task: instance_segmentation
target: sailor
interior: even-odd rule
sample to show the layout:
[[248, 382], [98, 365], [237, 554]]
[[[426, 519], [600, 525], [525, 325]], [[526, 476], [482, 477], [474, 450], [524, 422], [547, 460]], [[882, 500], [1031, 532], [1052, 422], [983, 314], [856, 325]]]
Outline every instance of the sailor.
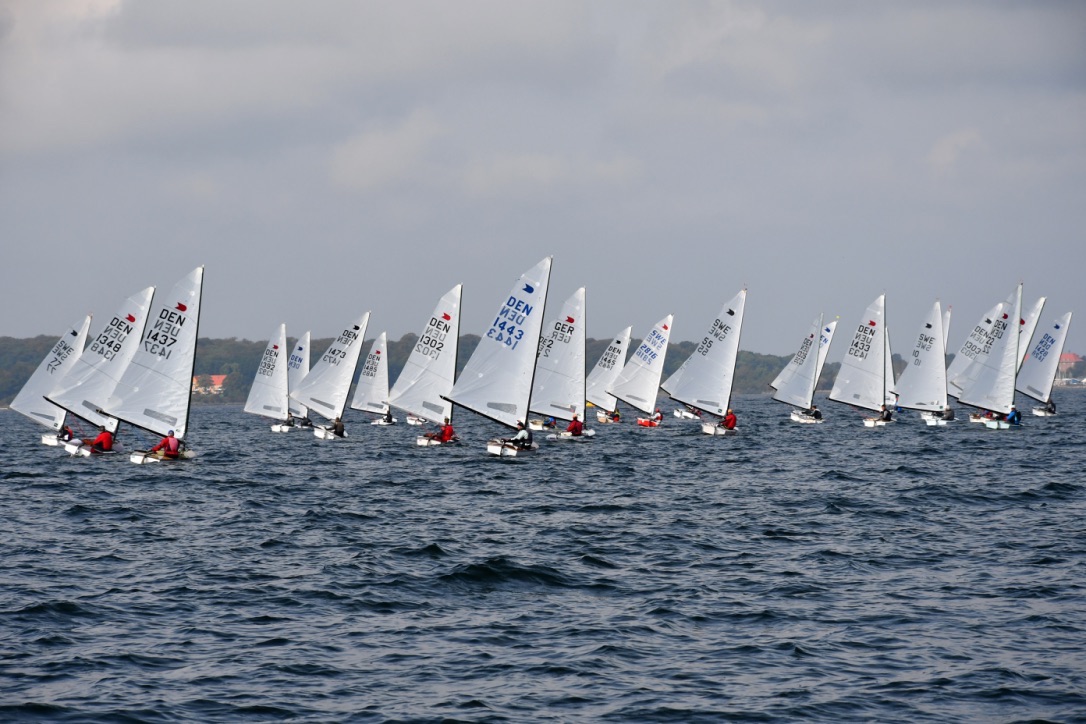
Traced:
[[824, 418], [821, 412], [817, 407], [818, 406], [812, 404], [810, 410], [806, 412], [810, 417], [816, 420], [820, 420]]
[[651, 418], [651, 420], [658, 423], [662, 421], [663, 417], [662, 413], [660, 409], [661, 408], [657, 408]]
[[531, 432], [527, 427], [524, 422], [518, 420], [517, 425], [518, 431], [514, 437], [506, 441], [521, 449], [526, 449], [531, 448], [533, 441]]
[[543, 427], [550, 429], [553, 429], [557, 427], [557, 419], [553, 416], [548, 416], [543, 423]]
[[885, 406], [887, 405], [882, 405], [880, 409], [880, 413], [877, 419], [886, 422], [892, 421], [892, 414], [890, 410]]
[[167, 436], [163, 438], [160, 442], [149, 451], [151, 453], [162, 451], [164, 457], [168, 458], [175, 459], [180, 457], [181, 441], [176, 438], [173, 430], [169, 430]]
[[443, 444], [454, 441], [458, 439], [451, 424], [450, 418], [446, 417], [444, 420], [444, 425], [434, 432], [426, 433], [424, 437], [438, 441]]
[[578, 415], [575, 413], [566, 429], [572, 436], [583, 436], [583, 423], [578, 419]]
[[1012, 405], [1009, 412], [1006, 417], [1007, 422], [1012, 425], [1021, 425], [1021, 414], [1014, 405]]
[[345, 437], [345, 433], [344, 426], [342, 422], [340, 417], [336, 417], [331, 428], [334, 435], [338, 437]]
[[1056, 406], [1053, 399], [1051, 397], [1045, 404], [1043, 409], [1050, 415], [1056, 415]]
[[295, 420], [291, 412], [288, 410], [286, 419], [282, 425], [286, 427], [295, 427]]
[[99, 428], [99, 433], [95, 439], [82, 439], [83, 444], [91, 447], [92, 452], [99, 453], [111, 451], [113, 446], [113, 435], [103, 426]]
[[732, 409], [728, 409], [726, 414], [719, 424], [719, 425], [727, 430], [731, 430], [735, 429], [737, 422], [737, 418]]
[[386, 424], [393, 424], [394, 420], [391, 411], [390, 406], [386, 411], [384, 415], [383, 419]]

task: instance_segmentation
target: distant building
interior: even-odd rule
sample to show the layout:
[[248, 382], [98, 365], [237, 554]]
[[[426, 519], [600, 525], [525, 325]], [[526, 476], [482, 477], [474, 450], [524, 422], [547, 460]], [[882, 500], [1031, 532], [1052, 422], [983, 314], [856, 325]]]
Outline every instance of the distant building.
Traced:
[[1074, 353], [1064, 353], [1060, 355], [1059, 369], [1060, 375], [1066, 375], [1070, 372], [1072, 367], [1079, 362], [1084, 361], [1082, 357]]
[[192, 377], [192, 393], [200, 395], [221, 395], [223, 392], [223, 388], [227, 375], [202, 375]]

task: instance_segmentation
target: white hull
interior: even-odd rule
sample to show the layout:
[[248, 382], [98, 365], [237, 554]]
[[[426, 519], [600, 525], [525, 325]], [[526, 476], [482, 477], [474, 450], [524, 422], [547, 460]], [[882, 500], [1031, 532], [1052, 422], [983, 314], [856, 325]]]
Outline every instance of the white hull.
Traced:
[[1003, 430], [1010, 429], [1011, 425], [1007, 421], [990, 419], [984, 421], [985, 427], [988, 429], [998, 429]]
[[738, 428], [728, 429], [714, 423], [701, 423], [701, 427], [702, 433], [713, 436], [734, 436], [738, 434]]
[[291, 431], [294, 427], [282, 424], [274, 424], [270, 426], [271, 431], [277, 433], [285, 433]]
[[597, 410], [596, 415], [597, 422], [601, 424], [611, 424], [615, 421], [613, 421], [609, 412], [602, 410]]
[[408, 414], [406, 419], [407, 425], [420, 426], [425, 425], [427, 421], [423, 418]]
[[391, 426], [397, 424], [397, 418], [393, 418], [391, 422], [384, 420], [386, 419], [381, 418], [373, 421], [369, 424], [379, 426]]
[[1055, 413], [1052, 413], [1043, 408], [1036, 407], [1032, 409], [1032, 415], [1040, 417], [1051, 417], [1055, 416]]
[[795, 422], [803, 424], [820, 424], [824, 421], [821, 419], [816, 419], [808, 415], [804, 415], [801, 411], [793, 410], [790, 415], [790, 419]]
[[528, 426], [530, 430], [536, 431], [540, 431], [544, 429], [544, 425], [542, 420], [534, 419], [530, 419], [528, 422]]
[[91, 450], [89, 446], [84, 446], [80, 441], [70, 441], [62, 443], [66, 452], [73, 456], [80, 455], [88, 458], [91, 454]]
[[948, 421], [940, 418], [928, 417], [924, 417], [925, 424], [928, 426], [946, 426], [948, 423]]
[[[320, 439], [332, 440], [341, 439], [330, 429], [320, 427], [313, 428], [314, 436]], [[344, 439], [348, 436], [345, 432], [343, 436]]]
[[41, 436], [41, 440], [42, 444], [49, 446], [57, 447], [61, 445], [61, 440], [53, 433], [43, 433]]
[[982, 423], [986, 422], [988, 418], [986, 418], [982, 415], [976, 414], [970, 414], [969, 421], [973, 423]]
[[686, 410], [677, 409], [673, 411], [674, 416], [681, 419], [700, 419], [698, 416]]
[[550, 434], [546, 436], [546, 440], [558, 440], [579, 441], [589, 439], [595, 436], [595, 430], [588, 429], [583, 431], [582, 435], [576, 436], [569, 432], [563, 431], [556, 434]]
[[442, 445], [441, 441], [437, 439], [423, 436], [418, 436], [416, 439], [416, 445], [421, 447], [438, 446]]
[[189, 450], [184, 450], [179, 458], [166, 458], [161, 451], [154, 453], [147, 451], [137, 451], [130, 454], [130, 461], [135, 464], [147, 464], [168, 461], [172, 462], [181, 460], [192, 459], [196, 457], [196, 452]]
[[894, 421], [887, 421], [879, 419], [867, 418], [863, 420], [864, 427], [882, 427], [892, 423]]
[[521, 448], [505, 441], [497, 439], [488, 440], [486, 449], [488, 454], [501, 457], [514, 457], [524, 454], [533, 452], [538, 449], [538, 445], [534, 442], [530, 448]]

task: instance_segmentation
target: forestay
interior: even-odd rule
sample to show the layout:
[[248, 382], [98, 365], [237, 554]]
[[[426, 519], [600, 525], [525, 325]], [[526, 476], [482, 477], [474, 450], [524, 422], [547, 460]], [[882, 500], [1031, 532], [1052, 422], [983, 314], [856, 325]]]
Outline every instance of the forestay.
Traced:
[[148, 318], [148, 310], [155, 292], [155, 287], [148, 287], [125, 300], [116, 314], [91, 339], [83, 354], [48, 396], [49, 400], [80, 418], [115, 433], [118, 425], [118, 420], [101, 412], [103, 402], [108, 400], [139, 346]]
[[1032, 345], [1022, 365], [1017, 378], [1016, 389], [1026, 395], [1041, 402], [1048, 402], [1050, 398], [1071, 319], [1073, 313], [1067, 312], [1055, 321]]
[[537, 351], [553, 258], [547, 257], [521, 275], [499, 307], [488, 328], [447, 397], [452, 402], [510, 427], [515, 427], [518, 421], [524, 421], [529, 408]]
[[196, 268], [182, 279], [167, 293], [155, 298], [140, 344], [109, 398], [101, 408], [109, 414], [132, 425], [163, 435], [174, 429], [177, 439], [184, 440], [187, 430], [201, 303], [204, 267]]
[[617, 404], [617, 399], [606, 391], [614, 384], [624, 365], [632, 331], [632, 327], [628, 326], [623, 330], [609, 343], [607, 348], [600, 357], [586, 381], [586, 400], [599, 408], [610, 411], [614, 411]]
[[382, 332], [375, 340], [363, 363], [351, 405], [352, 409], [383, 415], [389, 410], [388, 398], [389, 392], [387, 354], [387, 332]]
[[[311, 335], [310, 331], [306, 331], [295, 345], [288, 361], [287, 371], [288, 391], [297, 389], [310, 370], [310, 341]], [[290, 397], [288, 392], [288, 408], [293, 417], [304, 418], [308, 416], [308, 408]]]
[[886, 400], [888, 391], [886, 358], [887, 352], [887, 343], [885, 331], [885, 295], [881, 295], [867, 307], [857, 326], [853, 338], [842, 361], [841, 366], [829, 396], [830, 400], [878, 411]]
[[945, 348], [945, 335], [942, 327], [944, 319], [939, 301], [936, 301], [923, 322], [912, 350], [905, 360], [906, 366], [894, 389], [899, 396], [899, 406], [909, 409], [933, 411], [945, 409], [947, 402]]
[[545, 326], [541, 335], [536, 362], [536, 370], [531, 399], [531, 412], [571, 421], [573, 415], [584, 415], [586, 385], [585, 368], [586, 363], [585, 344], [585, 288], [581, 287], [567, 299], [558, 315]]
[[1014, 402], [1015, 382], [1017, 367], [1019, 334], [1017, 329], [1021, 318], [1021, 284], [1015, 294], [1013, 303], [1005, 306], [1001, 304], [992, 328], [992, 344], [987, 355], [978, 355], [957, 381], [962, 390], [958, 400], [962, 403], [1004, 414], [1008, 413]]
[[439, 423], [447, 417], [451, 418], [451, 404], [443, 398], [453, 389], [459, 337], [462, 285], [458, 284], [441, 297], [429, 318], [413, 348], [389, 395], [390, 404], [415, 416]]
[[61, 430], [66, 414], [65, 409], [45, 399], [46, 395], [52, 391], [68, 372], [72, 370], [82, 356], [92, 318], [88, 314], [80, 324], [74, 326], [60, 337], [43, 359], [29, 379], [11, 403], [10, 407], [32, 420], [53, 430]]
[[694, 351], [677, 371], [662, 386], [674, 400], [712, 414], [723, 416], [729, 407], [731, 394], [745, 308], [746, 290], [741, 290], [735, 297], [724, 305], [712, 322], [709, 329]]
[[286, 325], [281, 323], [270, 339], [260, 362], [244, 408], [245, 412], [264, 416], [277, 420], [285, 420], [287, 416], [288, 400], [288, 350], [286, 336]]
[[290, 397], [323, 417], [332, 420], [342, 415], [347, 399], [371, 313], [367, 312], [354, 322], [347, 325], [332, 342], [325, 353], [320, 357], [298, 387], [290, 392]]
[[614, 384], [607, 392], [617, 398], [645, 413], [652, 413], [655, 406], [674, 316], [669, 314], [655, 325], [632, 355], [617, 377]]

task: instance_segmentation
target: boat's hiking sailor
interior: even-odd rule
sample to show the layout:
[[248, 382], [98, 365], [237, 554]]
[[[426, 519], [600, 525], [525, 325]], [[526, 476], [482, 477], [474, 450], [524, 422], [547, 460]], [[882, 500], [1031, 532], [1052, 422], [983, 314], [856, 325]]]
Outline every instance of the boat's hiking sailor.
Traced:
[[737, 422], [737, 418], [732, 409], [728, 409], [726, 415], [721, 420], [719, 424], [722, 427], [728, 430], [735, 429]]
[[340, 417], [336, 417], [331, 428], [334, 435], [341, 437], [345, 437], [345, 433], [344, 426], [342, 422]]
[[578, 415], [575, 413], [566, 429], [572, 436], [579, 436], [583, 435], [583, 423], [578, 419]]
[[523, 421], [518, 421], [517, 424], [518, 431], [514, 437], [509, 439], [505, 440], [520, 449], [526, 449], [531, 448], [533, 441], [532, 434]]
[[444, 425], [434, 432], [426, 433], [425, 437], [431, 439], [436, 440], [443, 444], [458, 439], [451, 423], [450, 418], [446, 417], [444, 420]]
[[175, 459], [180, 457], [181, 449], [181, 441], [176, 438], [173, 430], [169, 430], [167, 436], [165, 437], [148, 452], [153, 453], [162, 451], [164, 457]]
[[103, 426], [99, 428], [99, 434], [93, 439], [82, 439], [83, 445], [90, 445], [92, 452], [98, 453], [112, 451], [113, 445], [113, 435]]

